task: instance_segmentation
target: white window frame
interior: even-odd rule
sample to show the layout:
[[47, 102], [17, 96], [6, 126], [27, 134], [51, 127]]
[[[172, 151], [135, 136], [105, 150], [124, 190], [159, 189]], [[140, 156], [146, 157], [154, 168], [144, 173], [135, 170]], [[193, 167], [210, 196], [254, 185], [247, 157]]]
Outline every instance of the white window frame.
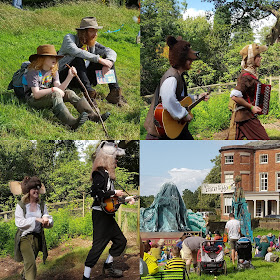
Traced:
[[234, 181], [234, 176], [233, 178], [234, 174], [235, 173], [225, 173], [224, 176], [224, 182], [227, 183], [233, 183]]
[[256, 217], [262, 217], [262, 202], [260, 201], [256, 201]]
[[[259, 188], [260, 192], [267, 192], [268, 190], [268, 173], [266, 172], [261, 172], [263, 173], [259, 173]], [[266, 180], [266, 184], [265, 188], [267, 189], [264, 189], [263, 184], [263, 180]], [[264, 176], [265, 174], [266, 178], [262, 178], [262, 176]]]
[[[232, 211], [232, 198], [230, 197], [224, 197], [224, 215], [229, 215]], [[227, 202], [229, 203], [226, 203]]]
[[[225, 164], [233, 164], [234, 162], [234, 155], [225, 155]], [[229, 159], [230, 157], [230, 161]]]
[[[260, 164], [268, 164], [268, 154], [261, 154], [260, 157]], [[266, 161], [262, 161], [262, 157], [265, 157], [266, 155]]]
[[[280, 163], [280, 153], [276, 153], [275, 156], [275, 161], [276, 163]], [[278, 157], [279, 155], [279, 159], [277, 159]]]
[[275, 177], [276, 182], [276, 186], [274, 187], [276, 187], [276, 191], [280, 191], [280, 171], [278, 172], [276, 172]]

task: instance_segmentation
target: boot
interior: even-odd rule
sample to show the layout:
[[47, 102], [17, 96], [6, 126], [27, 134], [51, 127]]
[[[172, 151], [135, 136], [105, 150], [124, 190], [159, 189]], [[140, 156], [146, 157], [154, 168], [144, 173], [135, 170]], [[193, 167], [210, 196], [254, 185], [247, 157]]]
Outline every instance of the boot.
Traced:
[[96, 99], [97, 94], [96, 90], [93, 89], [93, 90], [88, 91], [89, 97], [92, 99]]
[[109, 277], [118, 278], [123, 276], [123, 272], [122, 271], [118, 269], [114, 269], [113, 267], [113, 263], [112, 262], [110, 263], [104, 263], [103, 270], [103, 274]]
[[60, 103], [53, 108], [53, 112], [58, 119], [63, 123], [68, 125], [74, 130], [76, 129], [83, 124], [88, 120], [88, 114], [85, 112], [81, 113], [81, 115], [76, 119], [73, 117], [64, 103]]
[[[78, 112], [81, 113], [85, 112], [89, 114], [88, 115], [89, 120], [93, 121], [94, 122], [99, 122], [100, 120], [98, 115], [94, 111], [85, 98], [86, 97], [83, 97], [75, 104], [74, 105]], [[104, 122], [110, 115], [110, 114], [111, 113], [107, 112], [103, 114], [102, 113], [101, 117]]]
[[106, 99], [109, 103], [116, 104], [121, 107], [122, 106], [123, 106], [128, 103], [127, 102], [124, 97], [123, 97], [121, 93], [121, 89], [119, 88], [115, 88], [111, 89], [109, 94], [107, 95]]
[[83, 275], [83, 279], [81, 280], [90, 280], [90, 278], [88, 278]]

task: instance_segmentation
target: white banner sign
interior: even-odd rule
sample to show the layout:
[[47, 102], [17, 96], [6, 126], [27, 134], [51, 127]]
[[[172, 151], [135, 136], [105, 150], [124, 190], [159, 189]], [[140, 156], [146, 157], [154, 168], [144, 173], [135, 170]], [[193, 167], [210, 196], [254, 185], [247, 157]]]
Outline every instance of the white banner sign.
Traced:
[[218, 184], [203, 184], [201, 190], [202, 194], [216, 194], [229, 193], [233, 193], [235, 189], [234, 185], [233, 185], [229, 183], [220, 183]]

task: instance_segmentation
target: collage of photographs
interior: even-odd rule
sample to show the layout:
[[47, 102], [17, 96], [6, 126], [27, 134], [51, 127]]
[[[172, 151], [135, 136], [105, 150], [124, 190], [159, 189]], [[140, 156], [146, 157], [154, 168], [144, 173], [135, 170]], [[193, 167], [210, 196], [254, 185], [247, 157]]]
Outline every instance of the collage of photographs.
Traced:
[[108, 280], [118, 278], [125, 280], [259, 280], [280, 279], [280, 0], [0, 0], [0, 258], [0, 280]]

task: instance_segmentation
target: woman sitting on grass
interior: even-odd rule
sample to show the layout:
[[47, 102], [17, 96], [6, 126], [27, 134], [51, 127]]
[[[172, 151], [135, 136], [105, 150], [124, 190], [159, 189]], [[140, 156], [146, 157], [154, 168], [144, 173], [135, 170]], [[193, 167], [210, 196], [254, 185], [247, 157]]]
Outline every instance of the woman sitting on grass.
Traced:
[[[74, 91], [66, 89], [71, 80], [77, 73], [75, 68], [71, 67], [68, 72], [68, 76], [62, 84], [60, 83], [58, 71], [58, 60], [64, 56], [57, 55], [54, 45], [42, 45], [37, 48], [37, 54], [30, 55], [29, 59], [31, 63], [28, 67], [28, 71], [26, 75], [27, 84], [29, 89], [26, 93], [27, 95], [27, 103], [32, 107], [38, 109], [47, 108], [51, 108], [56, 117], [64, 124], [69, 125], [71, 129], [76, 129], [83, 124], [89, 119], [95, 122], [99, 122], [99, 117], [93, 110], [85, 98], [81, 98], [76, 95]], [[80, 114], [80, 115], [77, 119], [72, 116], [64, 102], [71, 102]], [[107, 113], [101, 116], [104, 121], [109, 114]]]
[[267, 236], [263, 235], [260, 240], [260, 245], [257, 247], [255, 256], [253, 257], [257, 257], [264, 258], [267, 253], [267, 249], [270, 247], [270, 243], [268, 241]]
[[149, 252], [151, 249], [151, 245], [147, 242], [145, 242], [143, 243], [144, 247], [144, 254], [143, 259], [146, 263], [148, 267], [149, 274], [152, 275], [156, 274], [159, 270], [157, 260], [155, 257], [150, 255]]
[[180, 269], [184, 270], [186, 268], [186, 264], [184, 260], [180, 257], [180, 250], [177, 246], [173, 246], [171, 250], [173, 258], [167, 261], [167, 263], [164, 269], [165, 270], [176, 269]]

